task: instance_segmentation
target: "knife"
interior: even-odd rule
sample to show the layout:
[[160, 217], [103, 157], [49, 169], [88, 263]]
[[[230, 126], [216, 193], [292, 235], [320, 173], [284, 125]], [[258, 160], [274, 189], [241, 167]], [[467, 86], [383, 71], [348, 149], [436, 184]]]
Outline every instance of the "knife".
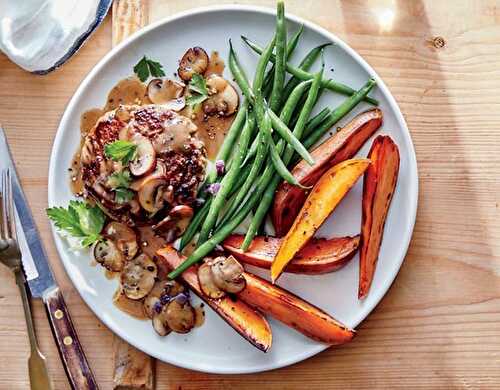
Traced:
[[97, 384], [87, 361], [73, 324], [62, 294], [55, 280], [49, 265], [48, 259], [19, 181], [8, 145], [5, 133], [0, 125], [0, 160], [10, 169], [13, 188], [13, 196], [19, 223], [21, 227], [18, 231], [18, 237], [22, 255], [22, 261], [30, 293], [33, 298], [43, 299], [50, 325], [71, 387], [76, 390], [91, 390], [98, 389]]

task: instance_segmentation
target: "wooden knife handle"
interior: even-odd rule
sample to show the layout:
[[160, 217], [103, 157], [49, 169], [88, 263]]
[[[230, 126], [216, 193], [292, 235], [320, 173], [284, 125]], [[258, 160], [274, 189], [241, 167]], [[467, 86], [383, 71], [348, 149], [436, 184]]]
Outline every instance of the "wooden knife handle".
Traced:
[[45, 294], [43, 299], [53, 334], [71, 386], [75, 390], [98, 390], [97, 383], [92, 373], [72, 322], [62, 294], [59, 288], [57, 287]]

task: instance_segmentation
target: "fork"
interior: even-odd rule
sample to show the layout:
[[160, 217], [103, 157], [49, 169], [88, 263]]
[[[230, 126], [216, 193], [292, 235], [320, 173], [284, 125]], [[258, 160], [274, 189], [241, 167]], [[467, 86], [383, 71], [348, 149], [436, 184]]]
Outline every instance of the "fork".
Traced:
[[45, 358], [39, 349], [30, 308], [30, 304], [26, 288], [26, 281], [21, 261], [21, 253], [18, 245], [17, 238], [15, 217], [10, 173], [8, 169], [3, 169], [1, 175], [0, 200], [0, 261], [9, 268], [14, 274], [21, 295], [31, 350], [28, 362], [30, 382], [32, 390], [51, 390], [53, 387], [49, 376]]

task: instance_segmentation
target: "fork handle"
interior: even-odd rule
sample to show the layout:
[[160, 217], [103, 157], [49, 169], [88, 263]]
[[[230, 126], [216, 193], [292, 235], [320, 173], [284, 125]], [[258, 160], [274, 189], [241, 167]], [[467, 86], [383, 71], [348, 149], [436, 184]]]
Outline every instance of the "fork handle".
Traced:
[[78, 338], [62, 294], [59, 288], [55, 287], [44, 294], [43, 300], [45, 304], [49, 320], [59, 352], [71, 386], [75, 390], [97, 390], [98, 386], [87, 361], [83, 350]]
[[53, 390], [52, 382], [50, 378], [45, 358], [39, 349], [35, 331], [31, 312], [30, 303], [26, 288], [26, 282], [24, 274], [22, 270], [19, 268], [14, 270], [15, 274], [16, 282], [19, 288], [22, 300], [26, 323], [31, 349], [28, 361], [28, 365], [30, 381], [30, 386], [31, 390]]

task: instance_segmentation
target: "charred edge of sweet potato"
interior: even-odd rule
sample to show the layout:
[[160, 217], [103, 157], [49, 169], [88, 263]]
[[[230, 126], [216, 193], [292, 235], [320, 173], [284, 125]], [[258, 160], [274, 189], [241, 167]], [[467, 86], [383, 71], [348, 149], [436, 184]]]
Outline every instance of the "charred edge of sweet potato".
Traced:
[[243, 291], [238, 294], [245, 302], [257, 308], [257, 309], [314, 340], [332, 345], [338, 345], [343, 344], [349, 341], [355, 336], [356, 332], [338, 321], [328, 314], [319, 308], [305, 301], [301, 298], [290, 292], [274, 285], [267, 281], [255, 275], [246, 272], [244, 275], [247, 282], [247, 286]]
[[[313, 186], [329, 168], [345, 160], [353, 157], [370, 137], [379, 129], [383, 121], [383, 115], [381, 109], [374, 109], [359, 114], [342, 129], [311, 152], [313, 158], [316, 162], [312, 166], [302, 160], [293, 168], [292, 173], [303, 186]], [[273, 224], [278, 237], [285, 235], [292, 225], [294, 220], [307, 196], [308, 191], [282, 181], [276, 192], [271, 214]]]
[[[223, 320], [245, 339], [261, 351], [266, 352], [269, 350], [272, 344], [272, 331], [268, 322], [263, 315], [240, 299], [233, 295], [225, 297], [221, 299], [212, 299], [203, 294], [200, 288], [195, 267], [191, 267], [182, 274], [181, 278], [183, 283], [218, 314]], [[259, 326], [263, 326], [262, 331], [268, 335], [266, 340], [259, 340], [251, 334], [251, 332], [246, 331], [243, 325], [240, 326], [234, 319], [235, 313], [239, 313], [242, 321], [244, 317], [253, 316], [253, 321], [257, 320], [261, 322]], [[182, 263], [182, 259], [174, 248], [168, 246], [158, 251], [158, 262], [168, 269], [172, 269], [176, 266]], [[172, 256], [176, 256], [175, 260]], [[245, 312], [245, 316], [241, 315]]]
[[[301, 274], [315, 275], [327, 273], [335, 271], [346, 265], [356, 252], [359, 246], [360, 235], [351, 237], [349, 236], [329, 239], [319, 238], [313, 238], [306, 245], [285, 268], [285, 272]], [[265, 269], [270, 269], [273, 260], [278, 250], [282, 240], [281, 238], [259, 236], [255, 237], [247, 251], [243, 252], [240, 248], [244, 235], [235, 234], [228, 237], [223, 243], [223, 247], [240, 261], [245, 264], [254, 266]]]
[[[360, 244], [360, 257], [359, 280], [358, 298], [362, 299], [368, 294], [373, 279], [382, 241], [386, 219], [395, 190], [399, 171], [400, 158], [398, 147], [389, 136], [380, 136], [375, 139], [368, 155], [372, 163], [365, 173], [363, 189], [361, 237]], [[374, 215], [375, 209], [378, 202], [382, 202], [378, 215]]]

